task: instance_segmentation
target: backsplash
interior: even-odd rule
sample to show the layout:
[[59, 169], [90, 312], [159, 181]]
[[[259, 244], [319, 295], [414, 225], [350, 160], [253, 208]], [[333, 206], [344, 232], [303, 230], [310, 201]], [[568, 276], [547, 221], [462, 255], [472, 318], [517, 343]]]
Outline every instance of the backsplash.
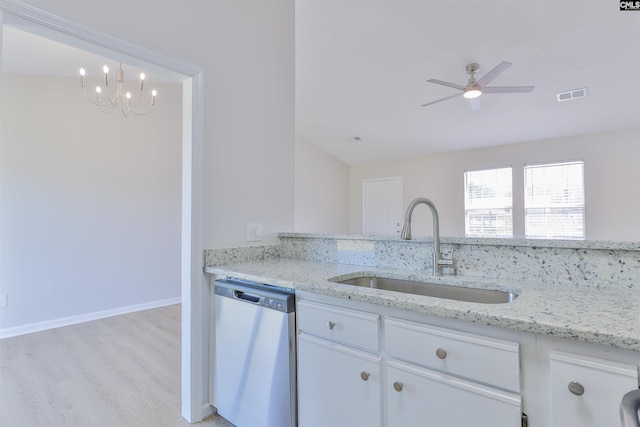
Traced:
[[462, 245], [457, 244], [452, 247], [456, 268], [456, 273], [462, 275], [490, 277], [589, 287], [609, 287], [640, 288], [640, 251], [572, 248]]
[[[444, 259], [454, 259], [454, 270], [445, 268], [445, 274], [514, 280], [585, 287], [640, 289], [640, 244], [631, 242], [527, 240], [523, 239], [486, 239], [448, 238], [441, 238], [441, 249]], [[205, 266], [278, 258], [308, 260], [327, 263], [337, 263], [394, 269], [430, 271], [432, 267], [432, 239], [423, 238], [407, 241], [391, 236], [326, 235], [321, 234], [280, 233], [280, 245], [245, 247], [241, 248], [205, 250]]]

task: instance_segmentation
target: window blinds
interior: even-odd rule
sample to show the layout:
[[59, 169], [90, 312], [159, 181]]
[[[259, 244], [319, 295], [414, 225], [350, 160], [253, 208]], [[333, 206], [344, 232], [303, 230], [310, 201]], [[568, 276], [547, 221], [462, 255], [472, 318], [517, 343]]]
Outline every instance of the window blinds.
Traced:
[[580, 239], [585, 238], [585, 215], [583, 165], [583, 161], [575, 161], [549, 164], [525, 165], [525, 238]]
[[503, 168], [465, 172], [465, 236], [470, 237], [512, 237], [513, 233], [512, 208], [512, 167]]

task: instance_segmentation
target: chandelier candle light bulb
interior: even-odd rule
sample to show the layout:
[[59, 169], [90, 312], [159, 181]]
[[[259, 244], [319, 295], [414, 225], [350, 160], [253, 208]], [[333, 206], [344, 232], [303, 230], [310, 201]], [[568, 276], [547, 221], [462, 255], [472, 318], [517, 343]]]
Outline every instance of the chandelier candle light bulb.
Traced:
[[109, 69], [107, 65], [105, 65], [103, 66], [103, 70], [104, 76], [105, 86], [108, 87], [108, 73]]
[[[103, 113], [109, 113], [118, 108], [122, 111], [123, 116], [127, 117], [131, 113], [138, 115], [146, 115], [150, 113], [155, 105], [157, 92], [155, 89], [151, 91], [151, 96], [150, 107], [145, 111], [140, 111], [136, 109], [143, 96], [144, 87], [145, 73], [140, 73], [138, 86], [139, 90], [135, 96], [129, 91], [125, 90], [124, 70], [121, 63], [117, 69], [116, 78], [116, 85], [115, 92], [111, 89], [111, 94], [107, 94], [106, 99], [102, 100], [101, 97], [102, 90], [101, 86], [96, 86], [96, 96], [95, 101], [87, 95], [85, 86], [87, 73], [84, 68], [80, 68], [81, 85], [84, 95], [90, 102], [99, 107]], [[109, 91], [109, 67], [105, 64], [102, 68], [105, 90]]]

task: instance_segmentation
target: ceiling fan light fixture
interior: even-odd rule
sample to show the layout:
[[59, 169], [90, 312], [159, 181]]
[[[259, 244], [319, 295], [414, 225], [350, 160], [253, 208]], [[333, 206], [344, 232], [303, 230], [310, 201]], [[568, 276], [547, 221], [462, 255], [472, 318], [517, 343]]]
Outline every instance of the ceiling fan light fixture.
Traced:
[[456, 89], [460, 91], [456, 94], [427, 103], [422, 105], [423, 107], [431, 105], [459, 96], [461, 91], [465, 99], [473, 99], [478, 97], [485, 93], [529, 93], [534, 90], [535, 86], [487, 86], [491, 82], [512, 65], [511, 62], [503, 61], [476, 81], [475, 74], [479, 69], [479, 64], [475, 63], [466, 64], [466, 72], [471, 76], [465, 86], [445, 81], [434, 79], [426, 80], [429, 82], [445, 86]]
[[463, 92], [463, 97], [469, 99], [471, 99], [479, 97], [482, 93], [481, 89], [479, 85], [475, 84], [475, 85], [468, 87], [465, 88]]

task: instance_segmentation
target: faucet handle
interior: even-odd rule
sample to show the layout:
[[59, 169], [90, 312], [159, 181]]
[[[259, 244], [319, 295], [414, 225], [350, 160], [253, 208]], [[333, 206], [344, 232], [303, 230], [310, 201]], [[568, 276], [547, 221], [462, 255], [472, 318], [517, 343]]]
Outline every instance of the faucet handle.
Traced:
[[437, 258], [435, 262], [435, 274], [438, 275], [442, 275], [443, 273], [443, 268], [453, 269], [453, 274], [456, 274], [453, 259], [447, 259]]

